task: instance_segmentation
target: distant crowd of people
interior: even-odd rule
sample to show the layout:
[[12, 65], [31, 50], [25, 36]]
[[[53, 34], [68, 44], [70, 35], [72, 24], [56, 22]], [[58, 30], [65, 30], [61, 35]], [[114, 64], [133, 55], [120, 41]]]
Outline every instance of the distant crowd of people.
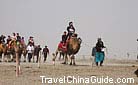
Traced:
[[0, 44], [6, 45], [10, 50], [11, 44], [11, 42], [15, 41], [17, 45], [21, 45], [25, 47], [26, 47], [27, 52], [28, 56], [28, 62], [31, 62], [32, 56], [36, 56], [37, 57], [36, 62], [38, 62], [38, 59], [41, 49], [42, 51], [43, 56], [44, 54], [44, 63], [46, 61], [47, 57], [48, 53], [49, 55], [49, 50], [47, 46], [46, 45], [43, 49], [43, 51], [41, 47], [39, 46], [41, 45], [35, 45], [34, 38], [31, 36], [29, 37], [27, 45], [25, 42], [24, 37], [21, 37], [19, 33], [12, 33], [12, 36], [8, 35], [6, 39], [6, 36], [5, 35], [1, 35], [0, 38]]

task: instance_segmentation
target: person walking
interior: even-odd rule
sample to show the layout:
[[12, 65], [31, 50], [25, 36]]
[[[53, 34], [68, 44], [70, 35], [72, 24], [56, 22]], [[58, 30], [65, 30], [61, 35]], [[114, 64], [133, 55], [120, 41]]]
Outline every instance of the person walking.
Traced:
[[37, 58], [36, 63], [38, 63], [38, 58], [40, 57], [39, 54], [40, 56], [40, 51], [43, 49], [39, 46], [41, 45], [39, 45], [35, 47], [34, 52], [34, 56], [38, 57]]
[[28, 62], [31, 62], [32, 57], [34, 50], [34, 48], [32, 44], [29, 44], [27, 47], [28, 58]]
[[95, 60], [97, 67], [99, 62], [100, 62], [100, 66], [102, 66], [104, 60], [105, 52], [104, 54], [104, 49], [105, 47], [103, 42], [101, 38], [98, 38], [96, 45], [96, 49]]
[[47, 58], [47, 54], [49, 54], [49, 50], [47, 46], [46, 45], [44, 49], [43, 47], [43, 52], [42, 52], [44, 56], [44, 62], [45, 62]]

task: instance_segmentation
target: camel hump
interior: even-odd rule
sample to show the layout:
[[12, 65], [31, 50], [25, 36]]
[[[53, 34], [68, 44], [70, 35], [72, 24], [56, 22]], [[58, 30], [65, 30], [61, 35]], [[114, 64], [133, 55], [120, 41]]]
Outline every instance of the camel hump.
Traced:
[[69, 40], [68, 44], [68, 48], [67, 46], [68, 50], [69, 55], [70, 54], [74, 54], [78, 53], [78, 52], [80, 48], [81, 42], [80, 38], [74, 37], [73, 37]]
[[79, 38], [75, 37], [73, 37], [69, 40], [69, 44], [75, 45], [76, 44], [80, 45], [82, 41], [80, 37]]

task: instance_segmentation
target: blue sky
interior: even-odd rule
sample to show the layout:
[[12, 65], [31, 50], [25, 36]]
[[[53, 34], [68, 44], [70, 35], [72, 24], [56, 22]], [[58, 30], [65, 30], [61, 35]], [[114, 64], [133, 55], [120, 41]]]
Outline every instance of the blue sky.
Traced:
[[0, 27], [1, 31], [0, 34], [11, 35], [13, 31], [14, 32], [19, 32], [27, 40], [30, 35], [34, 37], [36, 44], [41, 44], [42, 46], [46, 45], [50, 48], [51, 52], [54, 52], [56, 48], [58, 43], [61, 39], [61, 34], [62, 36], [63, 31], [65, 31], [69, 21], [73, 21], [76, 29], [76, 31], [82, 39], [83, 41], [81, 49], [79, 53], [77, 54], [82, 55], [90, 55], [91, 53], [91, 49], [95, 44], [97, 40], [98, 37], [102, 37], [103, 40], [109, 52], [108, 57], [113, 57], [117, 56], [117, 58], [124, 57], [126, 57], [126, 53], [129, 52], [131, 57], [134, 58], [136, 57], [137, 51], [138, 42], [135, 41], [138, 37], [138, 23], [137, 25], [138, 19], [138, 4], [137, 6], [138, 1], [136, 0], [0, 0]]

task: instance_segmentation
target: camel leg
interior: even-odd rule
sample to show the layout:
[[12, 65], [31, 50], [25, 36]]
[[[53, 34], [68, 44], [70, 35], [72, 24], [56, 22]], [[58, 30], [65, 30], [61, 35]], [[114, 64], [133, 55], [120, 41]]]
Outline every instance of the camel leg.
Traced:
[[7, 61], [8, 62], [12, 61], [11, 60], [10, 61], [11, 57], [10, 55], [6, 55]]
[[65, 63], [68, 64], [68, 57], [66, 53], [65, 56]]
[[53, 59], [52, 58], [53, 64], [54, 65], [55, 65], [55, 61], [57, 56], [56, 54], [52, 53]]
[[61, 64], [68, 64], [68, 59], [67, 54], [65, 54], [65, 58], [63, 63]]
[[12, 54], [12, 61], [15, 62], [16, 62], [16, 55], [14, 54]]
[[72, 56], [71, 54], [70, 59], [70, 65], [72, 65], [72, 60], [73, 62]]
[[2, 53], [0, 53], [0, 62], [2, 62]]
[[73, 65], [76, 65], [75, 60], [75, 56], [73, 54]]
[[26, 54], [23, 54], [24, 58], [24, 62], [26, 62]]
[[2, 56], [0, 56], [0, 62], [2, 62]]
[[64, 60], [64, 56], [66, 55], [62, 53], [63, 58], [61, 59]]
[[21, 61], [21, 59], [22, 53], [20, 53], [18, 54], [19, 58], [20, 63]]
[[8, 55], [5, 55], [4, 58], [4, 62], [8, 62]]
[[62, 55], [59, 51], [59, 60], [61, 60], [61, 55]]
[[71, 64], [76, 65], [75, 62], [75, 56], [73, 55], [70, 57], [71, 59], [70, 65], [73, 65]]
[[71, 58], [70, 65], [72, 65], [72, 60]]
[[27, 52], [25, 51], [23, 51], [22, 54], [24, 58], [24, 61], [22, 62], [26, 62], [26, 58]]
[[6, 53], [3, 53], [2, 58], [2, 62], [4, 62], [5, 54]]

